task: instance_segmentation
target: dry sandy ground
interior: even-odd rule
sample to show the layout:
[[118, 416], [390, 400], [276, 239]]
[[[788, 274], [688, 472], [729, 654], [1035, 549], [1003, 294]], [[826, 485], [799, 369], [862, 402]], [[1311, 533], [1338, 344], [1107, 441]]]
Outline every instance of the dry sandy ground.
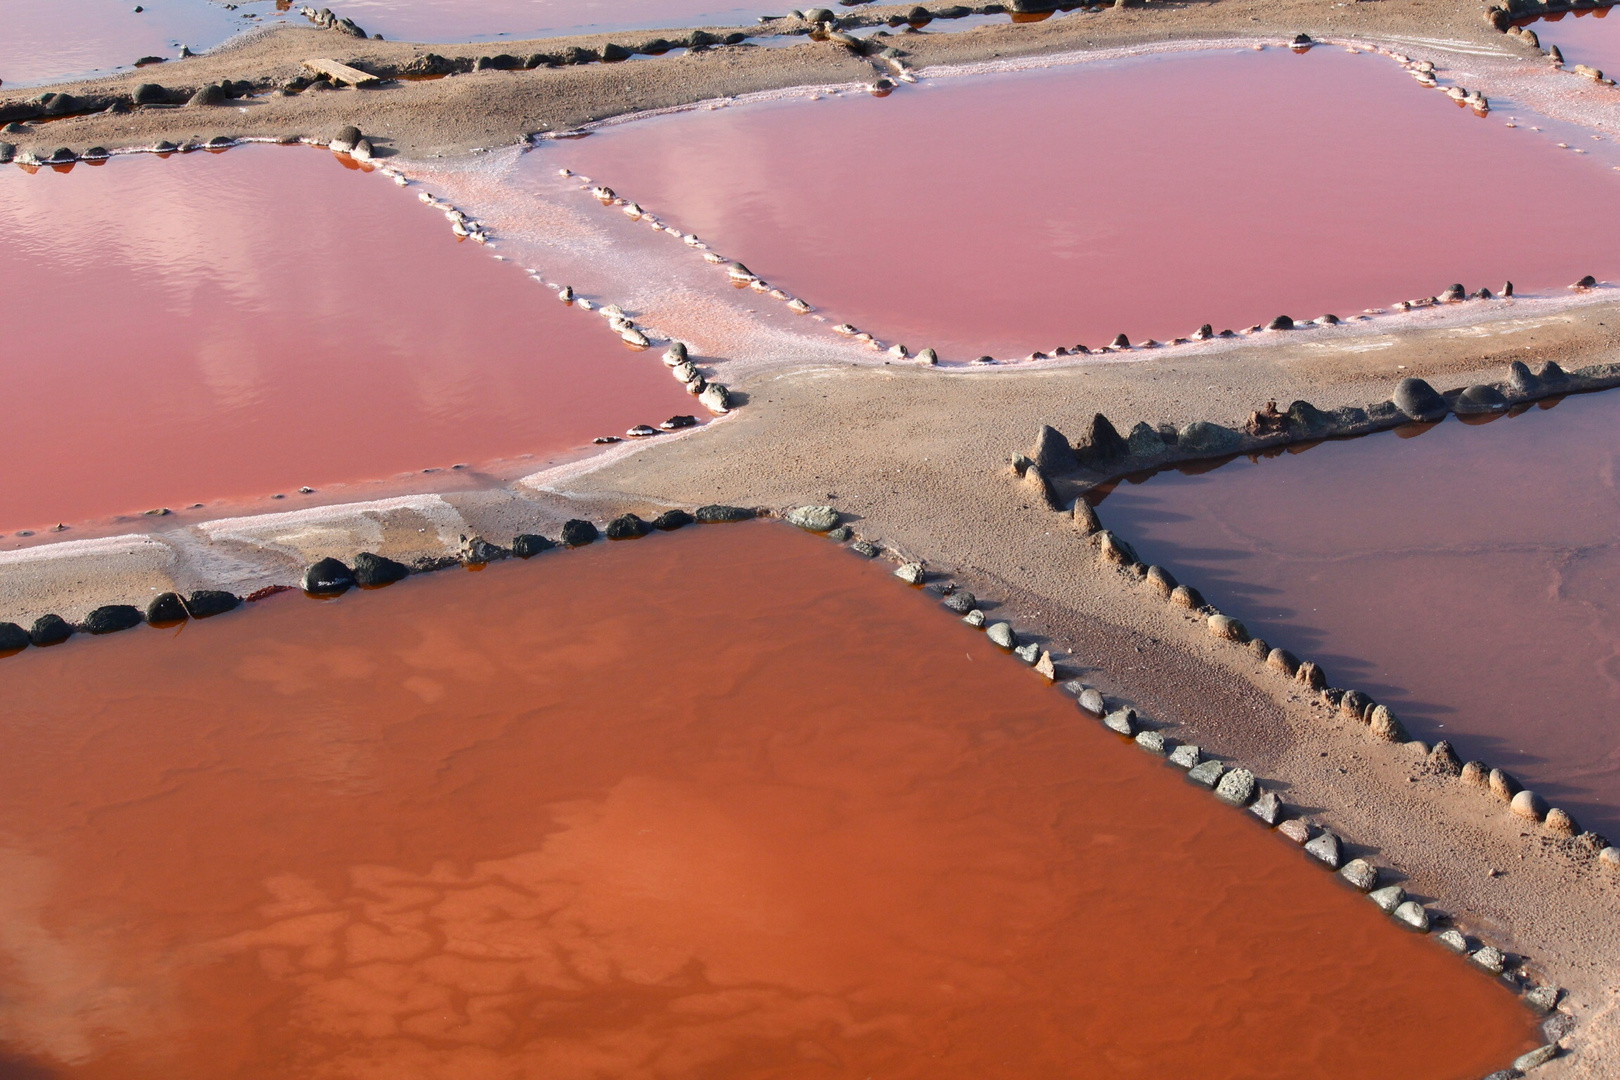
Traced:
[[[775, 508], [830, 501], [866, 536], [1000, 603], [996, 614], [1055, 646], [1069, 670], [1212, 751], [1242, 761], [1290, 802], [1350, 838], [1356, 851], [1407, 873], [1406, 889], [1499, 945], [1524, 954], [1531, 971], [1569, 989], [1578, 1053], [1545, 1069], [1545, 1076], [1620, 1076], [1620, 994], [1613, 957], [1620, 954], [1620, 876], [1572, 859], [1487, 797], [1425, 773], [1412, 749], [1372, 742], [1254, 660], [1096, 559], [1067, 517], [1032, 500], [1006, 465], [1047, 422], [1075, 437], [1094, 411], [1106, 412], [1123, 431], [1137, 420], [1239, 422], [1264, 401], [1304, 398], [1324, 408], [1383, 400], [1400, 374], [1426, 375], [1441, 389], [1503, 378], [1509, 360], [1555, 360], [1569, 368], [1614, 359], [1620, 304], [1603, 294], [1578, 307], [1478, 304], [1445, 325], [1369, 325], [1334, 336], [1266, 335], [1210, 355], [1162, 350], [1119, 361], [952, 372], [825, 359], [744, 367], [748, 407], [696, 434], [617, 449], [553, 476], [358, 507], [336, 507], [179, 526], [159, 519], [150, 533], [0, 553], [0, 617], [24, 621], [51, 609], [76, 618], [100, 603], [139, 601], [163, 589], [291, 583], [313, 558], [372, 550], [402, 558], [441, 556], [474, 532], [501, 543], [522, 530], [554, 534], [563, 519], [720, 502]], [[834, 44], [808, 44], [784, 51], [725, 49], [702, 55], [530, 73], [487, 72], [390, 89], [298, 96], [236, 109], [175, 109], [57, 121], [38, 145], [134, 145], [216, 134], [323, 134], [352, 121], [420, 157], [497, 144], [615, 113], [798, 83], [870, 79], [876, 69]], [[1429, 35], [1507, 51], [1520, 47], [1485, 27], [1474, 4], [1386, 0], [1374, 3], [1186, 3], [925, 38], [913, 47], [919, 65], [1160, 39], [1276, 33]], [[416, 48], [287, 29], [143, 76], [167, 81], [292, 76], [305, 56], [407, 60]], [[1391, 342], [1375, 352], [1355, 348], [1374, 334]], [[481, 51], [435, 45], [441, 55]]]

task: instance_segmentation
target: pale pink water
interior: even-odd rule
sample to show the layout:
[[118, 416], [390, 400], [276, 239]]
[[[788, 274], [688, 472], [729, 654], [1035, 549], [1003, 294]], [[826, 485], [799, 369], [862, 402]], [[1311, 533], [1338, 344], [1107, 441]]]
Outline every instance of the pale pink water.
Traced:
[[1504, 768], [1591, 827], [1620, 839], [1620, 510], [1615, 478], [1620, 461], [1620, 396], [1608, 394], [1568, 398], [1557, 406], [1472, 427], [1451, 419], [1435, 427], [1325, 444], [1254, 463], [1242, 458], [1201, 476], [1166, 471], [1141, 484], [1121, 483], [1098, 507], [1104, 523], [1135, 544], [1142, 558], [1166, 566], [1268, 641], [1323, 664], [1332, 685], [1361, 689], [1391, 706], [1419, 739], [1450, 739], [1461, 755]]
[[[570, 166], [603, 182], [838, 320], [955, 360], [1109, 341], [1123, 331], [1133, 340], [1186, 335], [1205, 322], [1239, 329], [1286, 312], [1297, 319], [1352, 312], [1436, 293], [1455, 281], [1477, 287], [1561, 288], [1585, 274], [1620, 275], [1620, 177], [1592, 158], [1558, 150], [1547, 136], [1474, 115], [1436, 91], [1425, 91], [1387, 59], [1318, 47], [1301, 56], [1282, 49], [1179, 55], [902, 86], [890, 95], [755, 104], [655, 118], [546, 147], [528, 167]], [[1499, 191], [1537, 191], [1534, 226], [1503, 223], [1490, 209]]]
[[[212, 47], [258, 22], [243, 16], [275, 17], [277, 8], [271, 0], [241, 3], [234, 12], [209, 0], [93, 0], [5, 0], [0, 7], [0, 79], [4, 86], [29, 85], [110, 72], [150, 55], [175, 58], [182, 43], [196, 50]], [[161, 80], [161, 75], [151, 71], [150, 78]]]
[[694, 412], [694, 403], [651, 352], [632, 353], [598, 316], [571, 308], [486, 249], [454, 237], [444, 217], [383, 177], [348, 170], [328, 151], [247, 146], [220, 154], [115, 159], [99, 167], [0, 173], [0, 303], [10, 331], [0, 366], [0, 430], [6, 431], [6, 466], [0, 484], [0, 530], [32, 529], [166, 506], [249, 497], [528, 454], [534, 462], [630, 427]]
[[1583, 64], [1597, 68], [1612, 77], [1620, 73], [1620, 17], [1611, 16], [1607, 7], [1583, 11], [1557, 14], [1529, 20], [1522, 23], [1534, 30], [1543, 48], [1557, 45], [1568, 66]]
[[774, 7], [744, 0], [475, 0], [346, 0], [336, 13], [352, 19], [370, 33], [381, 33], [388, 39], [420, 41], [489, 40], [504, 37], [520, 40], [527, 37], [700, 26], [741, 26], [754, 24], [760, 14], [786, 15], [789, 7]]

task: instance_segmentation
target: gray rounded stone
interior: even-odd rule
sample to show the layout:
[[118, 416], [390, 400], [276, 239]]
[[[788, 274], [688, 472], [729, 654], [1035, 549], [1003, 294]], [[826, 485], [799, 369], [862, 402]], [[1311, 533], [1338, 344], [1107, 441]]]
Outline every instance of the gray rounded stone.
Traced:
[[1239, 807], [1246, 806], [1255, 799], [1257, 788], [1255, 777], [1248, 769], [1239, 767], [1231, 770], [1222, 776], [1215, 789], [1216, 797], [1231, 805]]
[[1195, 454], [1216, 455], [1236, 451], [1242, 444], [1242, 438], [1237, 431], [1205, 421], [1196, 421], [1185, 426], [1178, 432], [1177, 445], [1179, 449]]
[[1166, 752], [1165, 740], [1161, 733], [1154, 731], [1142, 731], [1135, 736], [1135, 742], [1141, 749], [1159, 756], [1164, 756]]
[[925, 578], [925, 571], [921, 563], [906, 563], [897, 568], [893, 575], [910, 585], [921, 585]]
[[1408, 376], [1398, 383], [1391, 399], [1397, 408], [1409, 419], [1427, 421], [1440, 419], [1448, 412], [1447, 407], [1442, 397], [1424, 380]]
[[1014, 654], [1026, 663], [1032, 665], [1036, 663], [1040, 654], [1039, 646], [1032, 642], [1013, 649]]
[[797, 507], [787, 512], [784, 520], [802, 529], [815, 532], [829, 532], [839, 525], [839, 512], [831, 506], [816, 505]]
[[1370, 892], [1376, 887], [1378, 879], [1378, 870], [1366, 861], [1358, 858], [1345, 863], [1339, 870], [1340, 875], [1350, 884], [1362, 892]]
[[1284, 809], [1284, 804], [1278, 795], [1273, 792], [1263, 792], [1249, 808], [1251, 813], [1258, 817], [1268, 825], [1276, 826], [1280, 820]]
[[986, 620], [983, 612], [979, 610], [972, 610], [963, 616], [963, 621], [971, 626], [981, 628], [984, 626]]
[[1468, 942], [1464, 935], [1455, 929], [1448, 929], [1438, 934], [1437, 938], [1442, 944], [1460, 954], [1465, 954], [1468, 950]]
[[1528, 820], [1539, 821], [1546, 817], [1547, 807], [1543, 799], [1533, 791], [1527, 790], [1520, 790], [1511, 800], [1510, 809], [1513, 813]]
[[1558, 1056], [1560, 1049], [1556, 1044], [1548, 1044], [1523, 1054], [1513, 1062], [1513, 1068], [1521, 1072], [1526, 1072], [1539, 1067], [1549, 1062]]
[[1221, 762], [1213, 760], [1206, 760], [1190, 768], [1187, 774], [1189, 779], [1205, 787], [1214, 788], [1226, 771], [1225, 767]]
[[1342, 861], [1342, 845], [1338, 837], [1331, 832], [1325, 831], [1304, 845], [1306, 852], [1331, 869], [1338, 870]]
[[976, 597], [972, 593], [965, 590], [958, 589], [943, 599], [943, 604], [947, 609], [960, 614], [964, 614], [976, 607]]
[[1192, 744], [1183, 744], [1175, 747], [1169, 755], [1170, 762], [1184, 769], [1190, 769], [1198, 765], [1201, 759], [1199, 746]]
[[1394, 909], [1393, 916], [1396, 920], [1420, 932], [1427, 932], [1430, 928], [1430, 919], [1428, 913], [1421, 905], [1414, 901], [1406, 900]]
[[1472, 962], [1492, 973], [1500, 975], [1506, 967], [1506, 956], [1496, 947], [1487, 945], [1474, 952], [1470, 958]]
[[1106, 707], [1103, 697], [1100, 692], [1093, 688], [1088, 687], [1081, 691], [1077, 699], [1079, 707], [1098, 716], [1104, 715]]
[[1367, 895], [1382, 911], [1391, 914], [1407, 899], [1403, 888], [1397, 885], [1392, 885], [1374, 890]]
[[1560, 994], [1560, 988], [1550, 985], [1540, 985], [1527, 990], [1524, 996], [1525, 1002], [1535, 1010], [1544, 1014], [1550, 1012], [1556, 1007]]
[[1133, 709], [1126, 708], [1108, 713], [1103, 720], [1104, 725], [1110, 729], [1128, 737], [1134, 737], [1136, 733], [1136, 715]]
[[1503, 411], [1507, 408], [1508, 402], [1498, 390], [1488, 385], [1476, 384], [1468, 387], [1459, 395], [1454, 405], [1454, 411], [1460, 415], [1485, 414]]
[[1017, 638], [1009, 623], [1003, 622], [998, 622], [989, 626], [986, 632], [990, 640], [996, 645], [1005, 649], [1012, 649], [1017, 644]]

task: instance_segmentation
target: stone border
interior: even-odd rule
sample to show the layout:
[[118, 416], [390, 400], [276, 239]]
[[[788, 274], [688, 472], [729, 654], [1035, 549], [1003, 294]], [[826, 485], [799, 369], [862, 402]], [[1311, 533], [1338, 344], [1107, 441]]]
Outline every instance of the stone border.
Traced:
[[[1074, 678], [1061, 684], [1080, 711], [1146, 752], [1165, 759], [1230, 807], [1245, 809], [1415, 933], [1428, 933], [1449, 916], [1408, 899], [1400, 885], [1379, 886], [1381, 870], [1365, 858], [1344, 859], [1346, 842], [1336, 831], [1319, 827], [1303, 816], [1288, 816], [1288, 806], [1250, 770], [1234, 762], [1204, 756], [1200, 747], [1162, 734], [1172, 724], [1146, 719], [1121, 702], [1109, 703], [1099, 691]], [[599, 529], [593, 521], [572, 518], [561, 527], [559, 541], [536, 534], [518, 534], [506, 548], [476, 536], [462, 536], [459, 555], [419, 559], [413, 567], [370, 552], [359, 552], [348, 564], [329, 556], [309, 565], [302, 576], [303, 591], [310, 597], [334, 597], [356, 588], [381, 588], [413, 576], [457, 566], [475, 567], [513, 557], [528, 559], [547, 551], [585, 546], [600, 540], [630, 540], [695, 524], [721, 524], [774, 517], [808, 532], [821, 533], [867, 559], [893, 555], [841, 523], [841, 512], [830, 506], [808, 504], [782, 512], [712, 503], [692, 510], [670, 509], [649, 523], [633, 513], [621, 514]], [[170, 591], [151, 599], [144, 612], [134, 605], [108, 605], [96, 609], [77, 627], [54, 615], [44, 615], [27, 631], [13, 623], [0, 623], [0, 657], [61, 643], [77, 632], [104, 636], [145, 624], [164, 627], [228, 613], [248, 603], [293, 590], [291, 586], [270, 586], [244, 597], [218, 590], [199, 590], [186, 597]], [[1437, 933], [1437, 940], [1518, 991], [1525, 1005], [1557, 1026], [1549, 1042], [1517, 1058], [1511, 1068], [1494, 1073], [1489, 1080], [1518, 1076], [1570, 1051], [1561, 1045], [1575, 1028], [1572, 1015], [1561, 1009], [1562, 988], [1533, 982], [1523, 969], [1524, 959], [1450, 927]], [[938, 594], [943, 608], [986, 635], [999, 649], [1023, 662], [1053, 686], [1061, 674], [1052, 652], [1032, 641], [1022, 644], [1010, 620], [989, 621], [973, 594], [919, 561], [896, 558], [894, 576], [906, 585]], [[1195, 594], [1158, 567], [1148, 567], [1140, 575], [1168, 596]], [[1119, 563], [1129, 547], [1100, 527], [1092, 535], [1103, 560]], [[1240, 622], [1218, 613], [1209, 616], [1211, 632], [1235, 642], [1249, 642]], [[1307, 661], [1298, 671], [1318, 670]]]
[[1592, 10], [1603, 10], [1613, 6], [1620, 0], [1486, 0], [1483, 12], [1485, 22], [1500, 32], [1516, 39], [1550, 58], [1555, 69], [1586, 78], [1601, 85], [1615, 87], [1615, 80], [1606, 76], [1601, 70], [1581, 64], [1565, 69], [1563, 55], [1556, 45], [1543, 49], [1537, 34], [1526, 23], [1543, 16]]
[[[1145, 752], [1166, 760], [1230, 807], [1244, 809], [1371, 900], [1405, 928], [1426, 935], [1434, 928], [1439, 942], [1513, 988], [1527, 1007], [1543, 1018], [1547, 1043], [1516, 1058], [1510, 1068], [1493, 1073], [1489, 1080], [1517, 1077], [1571, 1051], [1562, 1045], [1574, 1030], [1574, 1016], [1558, 1007], [1564, 994], [1559, 986], [1534, 982], [1524, 968], [1527, 957], [1513, 955], [1454, 926], [1449, 915], [1411, 900], [1399, 885], [1379, 886], [1381, 870], [1364, 858], [1345, 858], [1347, 843], [1338, 831], [1318, 826], [1302, 815], [1290, 815], [1288, 805], [1250, 770], [1235, 762], [1205, 756], [1199, 746], [1164, 735], [1173, 724], [1146, 718], [1122, 702], [1109, 702], [1101, 692], [1077, 679], [1062, 682], [1062, 689], [1074, 699], [1079, 710]], [[945, 608], [971, 627], [983, 630], [997, 647], [1031, 667], [1051, 685], [1059, 680], [1058, 658], [1032, 641], [1022, 644], [1010, 620], [989, 621], [974, 595], [943, 575], [930, 573], [924, 563], [896, 556], [894, 576], [909, 586], [936, 592]], [[1188, 607], [1197, 594], [1159, 567], [1142, 567], [1126, 544], [1098, 526], [1088, 534], [1099, 551], [1099, 559], [1148, 582], [1159, 595]], [[860, 555], [873, 559], [887, 554], [875, 543], [857, 537], [834, 507], [801, 506], [782, 513], [783, 520], [806, 531], [822, 533]], [[1240, 622], [1208, 608], [1210, 633], [1259, 652]], [[1399, 734], [1399, 724], [1384, 706], [1375, 706], [1358, 691], [1339, 691], [1338, 705], [1355, 695], [1368, 702], [1368, 712], [1380, 712], [1387, 729]], [[1315, 664], [1295, 662], [1293, 676], [1320, 690], [1326, 684]], [[1450, 749], [1442, 742], [1428, 755], [1431, 764]], [[1267, 656], [1289, 656], [1284, 649], [1267, 650]], [[1074, 512], [1078, 524], [1082, 519], [1083, 498]], [[1370, 722], [1376, 733], [1380, 721]], [[1090, 522], [1096, 514], [1087, 507]]]

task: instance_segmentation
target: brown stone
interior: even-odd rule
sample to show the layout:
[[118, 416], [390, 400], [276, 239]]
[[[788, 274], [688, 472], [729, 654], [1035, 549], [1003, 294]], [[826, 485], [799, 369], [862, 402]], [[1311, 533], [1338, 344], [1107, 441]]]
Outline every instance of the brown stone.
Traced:
[[1327, 685], [1326, 677], [1321, 668], [1314, 661], [1304, 661], [1298, 667], [1294, 676], [1296, 680], [1310, 689], [1319, 691], [1325, 689]]
[[1290, 678], [1294, 677], [1300, 666], [1298, 659], [1288, 650], [1280, 648], [1273, 648], [1268, 655], [1266, 661], [1268, 666]]
[[1073, 521], [1075, 526], [1082, 534], [1088, 536], [1101, 531], [1102, 527], [1098, 516], [1094, 508], [1084, 498], [1076, 499], [1072, 512]]
[[1464, 764], [1460, 777], [1463, 783], [1478, 787], [1488, 787], [1490, 782], [1489, 777], [1489, 769], [1482, 762], [1471, 761]]
[[1547, 813], [1543, 823], [1548, 832], [1563, 838], [1572, 838], [1577, 834], [1578, 830], [1574, 821], [1567, 812], [1559, 808], [1552, 808]]
[[1489, 775], [1489, 785], [1491, 792], [1503, 801], [1509, 801], [1520, 791], [1520, 786], [1512, 776], [1499, 769], [1492, 769]]

